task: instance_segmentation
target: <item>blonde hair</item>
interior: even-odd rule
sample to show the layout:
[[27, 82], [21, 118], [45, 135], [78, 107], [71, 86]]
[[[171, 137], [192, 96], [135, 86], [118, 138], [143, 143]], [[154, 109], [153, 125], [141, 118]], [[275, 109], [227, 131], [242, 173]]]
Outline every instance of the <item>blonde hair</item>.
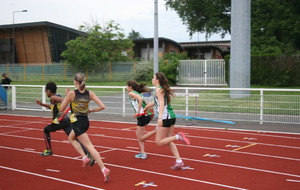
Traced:
[[78, 82], [80, 86], [79, 85], [79, 90], [84, 90], [85, 88], [85, 80], [84, 82], [85, 78], [85, 75], [82, 73], [76, 73], [73, 78], [73, 80]]

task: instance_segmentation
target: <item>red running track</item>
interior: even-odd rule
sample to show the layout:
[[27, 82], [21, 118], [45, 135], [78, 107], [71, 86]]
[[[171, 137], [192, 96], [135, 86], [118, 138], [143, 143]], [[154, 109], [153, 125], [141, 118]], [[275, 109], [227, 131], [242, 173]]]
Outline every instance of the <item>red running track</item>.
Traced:
[[[68, 142], [66, 136], [63, 131], [52, 133], [52, 144], [54, 155], [45, 157], [38, 155], [44, 149], [43, 130], [44, 126], [49, 122], [50, 118], [6, 115], [0, 115], [0, 190], [28, 189], [32, 190], [39, 189], [48, 190], [57, 189], [111, 189], [115, 190], [126, 189], [174, 189], [178, 190], [197, 189], [211, 190], [222, 189], [252, 189], [267, 190], [286, 189], [293, 190], [300, 189], [300, 135], [296, 134], [217, 129], [193, 127], [176, 127], [174, 132], [183, 131], [191, 141], [191, 145], [185, 145], [180, 142], [175, 142], [184, 161], [186, 166], [184, 170], [174, 171], [168, 168], [175, 162], [168, 148], [155, 146], [154, 137], [146, 141], [146, 148], [149, 158], [144, 161], [133, 157], [138, 151], [138, 146], [135, 134], [135, 124], [114, 122], [92, 121], [88, 134], [96, 148], [100, 153], [107, 167], [111, 169], [111, 181], [107, 184], [103, 183], [102, 173], [96, 164], [92, 167], [81, 168], [81, 160], [76, 152]], [[148, 126], [148, 130], [152, 130], [154, 126]]]

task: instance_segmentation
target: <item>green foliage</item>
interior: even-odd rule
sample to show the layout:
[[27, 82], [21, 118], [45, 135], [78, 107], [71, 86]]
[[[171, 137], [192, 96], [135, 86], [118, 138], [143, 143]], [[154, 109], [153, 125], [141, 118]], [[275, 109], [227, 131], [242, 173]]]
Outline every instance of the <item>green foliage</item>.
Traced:
[[251, 84], [260, 85], [268, 85], [277, 87], [281, 87], [300, 86], [300, 77], [299, 73], [300, 69], [300, 56], [273, 55], [265, 55], [261, 56], [251, 56]]
[[215, 33], [220, 33], [224, 37], [226, 33], [229, 33], [230, 29], [230, 6], [231, 0], [184, 0], [186, 1], [178, 0], [166, 0], [166, 6], [172, 9], [174, 9], [182, 20], [184, 24], [186, 24], [191, 35], [194, 33], [199, 32], [206, 33], [207, 37]]
[[295, 52], [300, 49], [300, 44], [299, 46], [300, 38], [300, 22], [299, 1], [271, 0], [266, 0], [264, 1], [256, 0], [252, 1], [251, 8], [252, 12], [251, 23], [251, 38], [252, 54], [264, 54], [268, 53], [285, 54], [291, 54]]
[[[159, 71], [165, 73], [165, 74], [168, 79], [170, 85], [176, 85], [177, 80], [179, 60], [182, 60], [187, 59], [187, 53], [182, 53], [178, 54], [174, 53], [170, 53], [170, 54], [163, 55], [165, 56], [159, 60]], [[133, 74], [133, 77], [136, 81], [141, 82], [147, 82], [149, 83], [153, 77], [153, 63], [149, 62], [142, 62], [138, 64], [137, 65], [135, 71]]]
[[92, 26], [84, 25], [80, 26], [80, 30], [86, 33], [88, 35], [79, 37], [66, 43], [67, 49], [62, 53], [62, 57], [64, 57], [68, 63], [83, 71], [89, 70], [93, 70], [97, 69], [101, 67], [104, 68], [109, 62], [116, 61], [121, 61], [128, 60], [133, 53], [131, 50], [134, 45], [132, 41], [126, 38], [118, 24], [111, 21], [104, 26], [100, 26], [98, 23]]
[[[291, 87], [300, 86], [300, 77], [299, 73], [300, 69], [300, 55], [284, 55], [267, 54], [263, 55], [251, 55], [251, 85], [260, 85], [272, 87]], [[225, 56], [226, 68], [226, 79], [230, 78], [229, 77], [229, 64], [230, 56]]]
[[[267, 53], [286, 54], [292, 54], [299, 53], [300, 47], [300, 5], [299, 0], [251, 0], [251, 40], [252, 54], [263, 54]], [[205, 33], [207, 37], [215, 33], [220, 33], [223, 38], [225, 34], [230, 33], [230, 24], [231, 0], [165, 0], [167, 7], [175, 10], [186, 26], [191, 35], [198, 32]]]
[[149, 83], [153, 77], [153, 63], [152, 63], [148, 61], [144, 61], [137, 64], [134, 72], [133, 73], [133, 79], [139, 82], [145, 82]]
[[132, 40], [137, 39], [142, 39], [143, 37], [140, 33], [135, 31], [135, 30], [132, 29], [130, 33], [129, 33], [127, 38]]
[[173, 53], [168, 53], [170, 54], [165, 54], [163, 58], [159, 60], [159, 71], [164, 73], [168, 79], [170, 85], [176, 85], [177, 81], [178, 69], [179, 64], [179, 60], [182, 60], [187, 59], [187, 54], [185, 53], [179, 53], [181, 54]]

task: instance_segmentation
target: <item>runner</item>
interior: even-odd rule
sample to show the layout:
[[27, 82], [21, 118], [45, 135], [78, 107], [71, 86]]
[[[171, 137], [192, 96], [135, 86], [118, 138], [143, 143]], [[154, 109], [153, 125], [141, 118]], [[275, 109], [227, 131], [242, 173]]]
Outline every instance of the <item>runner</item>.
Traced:
[[[71, 108], [71, 118], [72, 130], [69, 136], [69, 140], [74, 147], [79, 153], [83, 158], [83, 163], [86, 164], [90, 161], [84, 154], [82, 150], [79, 148], [75, 142], [75, 139], [78, 138], [81, 143], [87, 148], [91, 155], [99, 166], [104, 176], [104, 182], [107, 183], [110, 178], [110, 170], [105, 167], [103, 163], [100, 155], [90, 140], [87, 133], [86, 133], [89, 127], [88, 113], [96, 112], [105, 109], [105, 105], [102, 102], [96, 95], [93, 91], [88, 91], [85, 87], [85, 77], [83, 73], [78, 73], [74, 75], [73, 82], [77, 90], [69, 91], [60, 108], [60, 113], [63, 114], [63, 112], [66, 108], [69, 103]], [[93, 109], [89, 108], [89, 102], [92, 100], [99, 106]]]
[[134, 80], [129, 80], [131, 81], [127, 81], [127, 89], [130, 101], [131, 104], [134, 110], [134, 117], [137, 118], [137, 123], [136, 134], [140, 148], [140, 153], [136, 155], [135, 154], [135, 158], [143, 159], [147, 159], [148, 157], [145, 151], [145, 140], [146, 140], [156, 133], [156, 130], [153, 130], [147, 133], [145, 133], [145, 129], [147, 125], [148, 125], [152, 118], [152, 114], [154, 114], [150, 111], [146, 111], [148, 112], [144, 113], [144, 108], [146, 105], [146, 103], [143, 97], [142, 93], [149, 92], [149, 91], [143, 83], [139, 84]]
[[[46, 150], [42, 151], [44, 152], [39, 155], [44, 156], [48, 156], [53, 154], [51, 142], [51, 137], [50, 133], [53, 132], [63, 129], [68, 136], [72, 130], [71, 124], [69, 119], [70, 118], [66, 116], [63, 120], [59, 122], [57, 118], [58, 116], [60, 106], [63, 99], [59, 94], [56, 94], [57, 89], [57, 85], [53, 82], [48, 82], [45, 88], [45, 92], [48, 98], [50, 98], [50, 103], [52, 104], [45, 104], [41, 102], [41, 101], [37, 99], [36, 102], [38, 105], [51, 109], [52, 113], [52, 122], [44, 128], [44, 138], [46, 146]], [[87, 157], [90, 157], [90, 165], [92, 166], [94, 165], [94, 161], [90, 156], [90, 155], [86, 149], [78, 141], [74, 143], [77, 143], [81, 145], [77, 145], [82, 148]]]
[[170, 87], [167, 79], [164, 73], [159, 72], [154, 75], [152, 80], [152, 84], [156, 87], [155, 92], [154, 101], [150, 103], [145, 107], [144, 111], [148, 110], [151, 107], [155, 106], [158, 113], [158, 119], [156, 137], [156, 145], [161, 146], [169, 145], [170, 149], [176, 160], [175, 165], [172, 166], [171, 169], [178, 170], [182, 168], [184, 164], [180, 156], [177, 148], [173, 141], [178, 140], [182, 141], [186, 144], [190, 144], [189, 138], [186, 138], [183, 132], [180, 132], [173, 137], [174, 126], [176, 122], [176, 118], [175, 114], [171, 105], [171, 96], [174, 96], [174, 92]]

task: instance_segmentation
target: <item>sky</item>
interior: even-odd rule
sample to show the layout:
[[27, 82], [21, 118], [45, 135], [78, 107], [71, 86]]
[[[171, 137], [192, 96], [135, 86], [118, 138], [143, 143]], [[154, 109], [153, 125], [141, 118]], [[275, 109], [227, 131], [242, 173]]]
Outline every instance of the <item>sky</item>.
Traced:
[[[80, 25], [85, 23], [92, 24], [95, 20], [100, 24], [106, 23], [112, 20], [119, 24], [126, 36], [133, 30], [140, 33], [143, 38], [154, 38], [154, 0], [0, 0], [0, 25], [9, 24], [13, 24], [13, 14], [14, 16], [14, 24], [22, 23], [46, 21], [69, 27], [74, 29], [78, 29]], [[211, 38], [205, 39], [205, 34], [194, 34], [191, 38], [187, 29], [175, 11], [170, 9], [166, 9], [164, 0], [158, 0], [158, 36], [166, 38], [179, 42], [215, 41], [224, 40], [230, 40], [229, 34], [222, 39], [219, 34], [212, 35]], [[22, 12], [12, 13], [19, 10], [29, 10], [26, 13]]]

